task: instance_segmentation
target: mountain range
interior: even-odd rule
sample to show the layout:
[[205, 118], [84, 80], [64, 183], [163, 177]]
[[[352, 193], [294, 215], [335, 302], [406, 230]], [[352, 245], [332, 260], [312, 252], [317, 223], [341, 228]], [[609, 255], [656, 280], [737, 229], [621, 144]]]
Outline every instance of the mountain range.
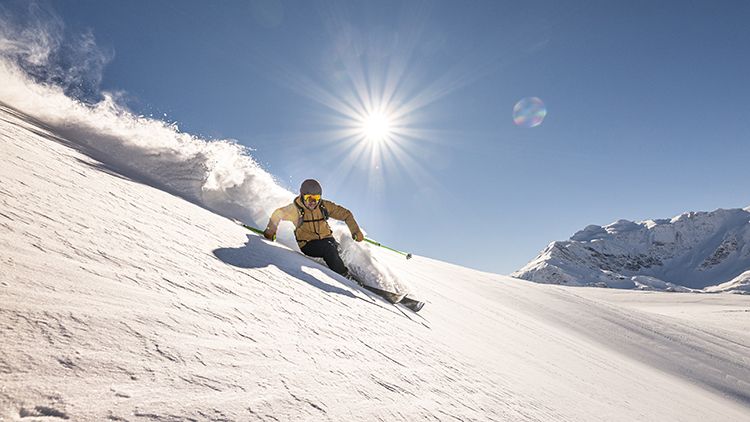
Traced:
[[627, 289], [637, 289], [694, 292], [714, 292], [725, 291], [750, 293], [750, 207], [742, 209], [720, 209], [710, 212], [687, 212], [671, 218], [640, 221], [619, 220], [606, 226], [590, 225], [576, 233], [567, 240], [552, 242], [524, 267], [513, 273], [514, 277], [541, 283], [581, 286], [594, 286]]

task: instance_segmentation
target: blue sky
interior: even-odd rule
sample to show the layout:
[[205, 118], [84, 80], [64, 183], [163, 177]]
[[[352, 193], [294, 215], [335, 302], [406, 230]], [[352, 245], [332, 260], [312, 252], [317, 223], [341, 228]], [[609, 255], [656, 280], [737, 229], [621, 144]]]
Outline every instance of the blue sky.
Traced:
[[[254, 149], [254, 156], [291, 191], [308, 176], [321, 180], [327, 197], [352, 209], [371, 237], [400, 249], [484, 270], [508, 273], [522, 266], [550, 241], [565, 239], [588, 224], [606, 224], [617, 219], [667, 218], [684, 211], [749, 206], [747, 166], [750, 150], [748, 109], [750, 62], [750, 3], [739, 1], [420, 1], [221, 1], [76, 1], [49, 3], [71, 34], [92, 31], [99, 46], [114, 57], [103, 72], [102, 89], [122, 91], [131, 110], [177, 121], [182, 130], [207, 137], [232, 138]], [[377, 147], [391, 152], [374, 161], [367, 147], [343, 136], [342, 128], [358, 122], [336, 107], [349, 98], [381, 98], [385, 91], [394, 95], [386, 107], [406, 109], [392, 143]], [[543, 125], [533, 128], [515, 127], [512, 118], [513, 104], [529, 95], [543, 99], [549, 111]], [[359, 156], [350, 152], [358, 147], [365, 148]]]

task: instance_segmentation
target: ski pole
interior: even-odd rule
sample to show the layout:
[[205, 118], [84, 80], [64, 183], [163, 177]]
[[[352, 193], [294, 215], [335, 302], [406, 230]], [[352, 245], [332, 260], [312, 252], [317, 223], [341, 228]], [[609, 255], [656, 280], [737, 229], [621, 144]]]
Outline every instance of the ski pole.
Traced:
[[241, 226], [255, 233], [260, 235], [264, 235], [264, 231], [254, 227], [247, 225], [243, 223], [240, 223]]
[[412, 254], [410, 253], [403, 252], [392, 248], [382, 244], [381, 243], [368, 238], [364, 238], [365, 241], [376, 246], [378, 246], [405, 256], [407, 260], [412, 258]]
[[[248, 225], [238, 220], [233, 220], [234, 222], [251, 231], [262, 236], [266, 236], [264, 230], [259, 229]], [[275, 241], [276, 237], [274, 234], [274, 239]]]
[[[364, 238], [365, 241], [376, 246], [392, 251], [405, 256], [407, 260], [412, 258], [412, 254], [400, 251], [387, 246], [382, 244], [381, 243], [368, 238]], [[264, 235], [264, 231], [254, 227], [248, 225], [237, 220], [234, 221], [239, 224], [243, 227], [255, 233], [260, 235]]]

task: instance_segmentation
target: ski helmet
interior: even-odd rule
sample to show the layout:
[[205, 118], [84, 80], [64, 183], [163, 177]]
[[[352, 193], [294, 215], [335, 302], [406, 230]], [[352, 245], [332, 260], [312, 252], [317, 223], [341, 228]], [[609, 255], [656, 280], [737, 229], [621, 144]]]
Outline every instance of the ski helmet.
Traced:
[[322, 195], [322, 188], [318, 181], [311, 179], [306, 179], [302, 184], [300, 188], [300, 194], [303, 195], [307, 194], [318, 195]]

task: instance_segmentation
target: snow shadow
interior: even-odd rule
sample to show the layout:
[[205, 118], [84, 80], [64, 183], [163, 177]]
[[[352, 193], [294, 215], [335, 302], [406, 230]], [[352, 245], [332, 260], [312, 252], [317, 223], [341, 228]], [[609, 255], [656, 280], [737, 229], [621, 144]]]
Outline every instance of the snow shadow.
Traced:
[[[213, 251], [214, 255], [220, 260], [229, 265], [241, 268], [263, 268], [273, 265], [292, 277], [300, 280], [328, 293], [334, 293], [353, 298], [358, 298], [352, 292], [329, 284], [322, 281], [304, 271], [303, 267], [314, 267], [319, 266], [321, 270], [331, 272], [331, 275], [335, 274], [329, 269], [294, 252], [285, 250], [269, 245], [258, 236], [247, 234], [247, 241], [242, 247], [234, 248], [220, 248]], [[282, 254], [288, 255], [282, 257]]]

